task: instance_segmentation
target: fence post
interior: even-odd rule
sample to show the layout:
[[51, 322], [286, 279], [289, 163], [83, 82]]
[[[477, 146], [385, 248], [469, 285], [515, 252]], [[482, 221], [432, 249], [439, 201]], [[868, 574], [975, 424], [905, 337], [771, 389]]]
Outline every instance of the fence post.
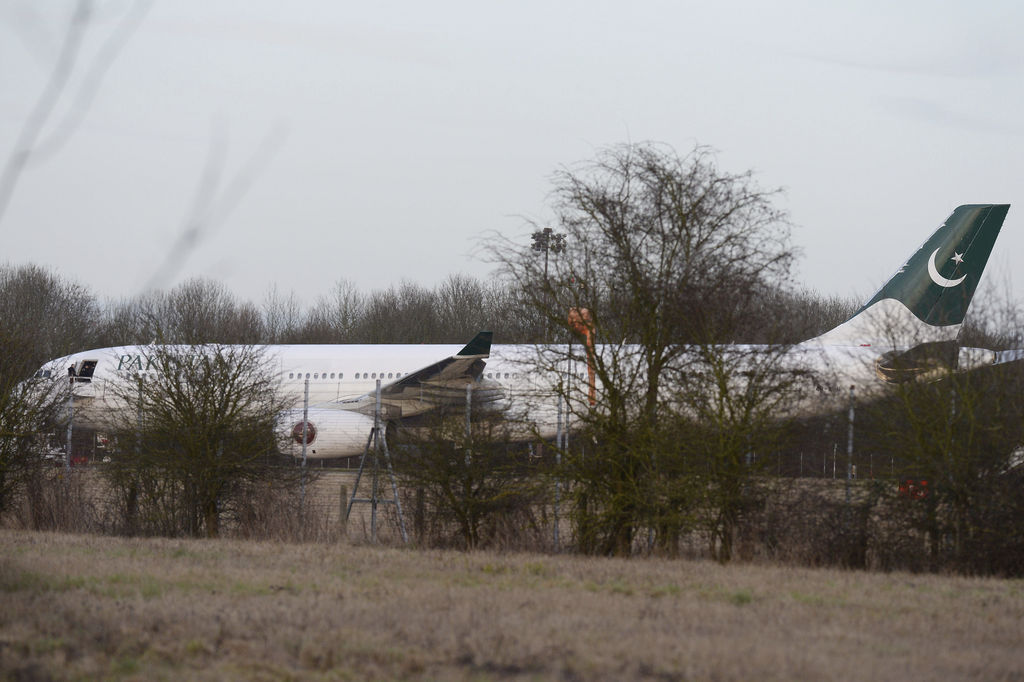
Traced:
[[425, 538], [425, 533], [426, 527], [425, 520], [425, 493], [423, 487], [418, 487], [415, 492], [414, 525], [414, 530], [416, 534], [418, 545], [423, 546]]
[[341, 532], [341, 536], [347, 535], [348, 513], [348, 499], [347, 486], [344, 482], [340, 484], [339, 509], [339, 521]]

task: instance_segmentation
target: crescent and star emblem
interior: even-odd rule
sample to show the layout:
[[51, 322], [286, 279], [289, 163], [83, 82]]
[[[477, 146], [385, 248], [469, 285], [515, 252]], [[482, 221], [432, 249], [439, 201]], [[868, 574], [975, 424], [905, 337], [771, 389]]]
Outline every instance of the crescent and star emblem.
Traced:
[[[931, 280], [936, 284], [942, 287], [948, 288], [958, 285], [964, 281], [966, 274], [956, 279], [949, 279], [941, 276], [935, 264], [935, 259], [939, 249], [937, 248], [928, 260], [928, 270]], [[951, 259], [959, 265], [963, 262], [963, 254], [955, 253]]]

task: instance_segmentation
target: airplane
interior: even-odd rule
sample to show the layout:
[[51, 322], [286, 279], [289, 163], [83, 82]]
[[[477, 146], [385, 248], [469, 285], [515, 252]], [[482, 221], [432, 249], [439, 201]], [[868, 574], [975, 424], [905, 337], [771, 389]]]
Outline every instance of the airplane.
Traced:
[[[489, 409], [506, 410], [517, 400], [526, 410], [532, 433], [549, 440], [562, 428], [559, 406], [555, 405], [554, 386], [560, 377], [542, 373], [530, 364], [542, 347], [518, 344], [493, 345], [491, 332], [481, 332], [464, 347], [449, 345], [271, 345], [263, 347], [279, 378], [281, 392], [303, 406], [287, 410], [279, 417], [279, 428], [291, 454], [299, 456], [304, 440], [306, 458], [327, 459], [363, 454], [374, 422], [379, 387], [381, 421], [402, 426], [441, 408], [462, 405], [468, 399]], [[836, 403], [821, 394], [841, 395], [847, 387], [856, 387], [860, 395], [873, 395], [889, 384], [928, 377], [941, 369], [966, 369], [1024, 359], [1024, 351], [998, 351], [957, 347], [958, 334], [1010, 205], [1006, 204], [959, 205], [871, 299], [847, 321], [820, 336], [785, 348], [785, 365], [810, 369], [817, 392], [800, 410], [833, 409]], [[156, 371], [149, 346], [124, 346], [84, 351], [49, 362], [35, 374], [65, 388], [70, 383], [76, 426], [107, 429], [120, 411], [130, 409], [114, 386], [127, 378]], [[590, 386], [586, 394], [591, 403], [598, 388], [586, 360], [565, 370]], [[610, 347], [592, 344], [590, 352], [602, 354]], [[201, 347], [180, 347], [187, 352], [202, 352]]]

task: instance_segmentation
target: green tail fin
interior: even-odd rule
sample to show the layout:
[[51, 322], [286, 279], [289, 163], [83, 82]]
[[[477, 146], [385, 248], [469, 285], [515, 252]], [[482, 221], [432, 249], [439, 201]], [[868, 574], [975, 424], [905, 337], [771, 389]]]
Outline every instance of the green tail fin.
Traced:
[[488, 357], [492, 340], [492, 332], [488, 331], [481, 331], [456, 355], [461, 357], [472, 356], [477, 356]]
[[893, 299], [901, 302], [920, 320], [931, 326], [948, 326], [962, 323], [994, 244], [1009, 208], [1008, 204], [960, 205], [919, 249], [858, 313], [885, 299]]
[[955, 341], [1008, 210], [1009, 204], [960, 205], [881, 289], [848, 321], [811, 341], [827, 345], [871, 346], [880, 345], [895, 348], [909, 348], [924, 343]]

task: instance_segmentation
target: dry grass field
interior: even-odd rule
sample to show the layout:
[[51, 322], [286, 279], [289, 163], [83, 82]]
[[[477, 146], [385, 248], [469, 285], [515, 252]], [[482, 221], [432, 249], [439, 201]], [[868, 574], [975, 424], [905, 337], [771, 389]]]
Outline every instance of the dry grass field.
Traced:
[[346, 543], [294, 545], [218, 540], [136, 539], [0, 530], [0, 676], [4, 679], [560, 679], [1024, 679], [1024, 581], [815, 570], [653, 559], [618, 560], [555, 556], [406, 550]]

